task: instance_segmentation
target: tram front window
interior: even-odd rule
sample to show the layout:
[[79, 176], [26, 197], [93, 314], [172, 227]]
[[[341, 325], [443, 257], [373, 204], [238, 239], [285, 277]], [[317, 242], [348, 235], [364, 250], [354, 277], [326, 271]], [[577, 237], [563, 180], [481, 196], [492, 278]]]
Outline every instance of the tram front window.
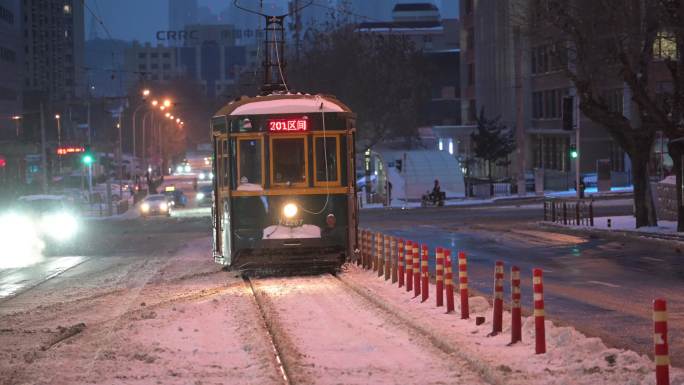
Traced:
[[338, 182], [337, 147], [337, 137], [315, 137], [315, 150], [316, 168], [315, 172], [316, 178], [316, 182]]
[[306, 149], [305, 138], [299, 137], [297, 138], [273, 138], [271, 152], [273, 174], [272, 172], [273, 183], [278, 184], [290, 184], [306, 183]]
[[262, 185], [262, 168], [261, 164], [262, 160], [261, 149], [261, 139], [240, 139], [238, 144], [239, 158], [239, 170], [238, 190], [240, 186], [255, 185]]

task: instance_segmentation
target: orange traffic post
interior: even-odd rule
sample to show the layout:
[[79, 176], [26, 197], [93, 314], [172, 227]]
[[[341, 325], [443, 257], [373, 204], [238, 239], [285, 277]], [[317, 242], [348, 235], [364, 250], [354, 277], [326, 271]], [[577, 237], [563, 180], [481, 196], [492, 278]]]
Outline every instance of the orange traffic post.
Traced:
[[391, 243], [391, 236], [387, 235], [384, 238], [385, 242], [384, 243], [384, 278], [387, 282], [391, 277], [391, 268], [392, 264], [391, 261], [392, 256]]
[[522, 340], [521, 335], [522, 335], [521, 330], [522, 325], [521, 320], [521, 291], [520, 287], [521, 283], [520, 278], [520, 269], [516, 266], [511, 266], [511, 271], [511, 345]]
[[405, 258], [406, 262], [406, 291], [410, 293], [413, 289], [413, 241], [407, 241], [406, 244]]
[[445, 266], [446, 301], [447, 305], [447, 313], [454, 312], [454, 301], [453, 278], [452, 270], [451, 251], [448, 249], [444, 250]]
[[503, 291], [504, 269], [504, 265], [503, 261], [496, 261], [495, 264], [494, 297], [493, 316], [493, 326], [491, 335], [496, 335], [502, 332], [503, 306]]
[[444, 250], [440, 247], [436, 247], [436, 262], [435, 266], [436, 286], [436, 306], [439, 307], [443, 306], [444, 287]]
[[663, 299], [655, 299], [653, 303], [654, 338], [654, 356], [656, 368], [656, 385], [669, 385], [669, 367], [670, 363], [668, 347], [668, 335], [667, 318], [666, 301]]
[[392, 265], [391, 274], [392, 284], [397, 283], [398, 279], [398, 267], [400, 256], [399, 258], [398, 245], [398, 239], [392, 236], [391, 241], [391, 253]]
[[413, 246], [413, 279], [414, 297], [420, 296], [421, 291], [421, 286], [420, 277], [421, 273], [420, 264], [420, 244], [414, 241]]
[[541, 354], [546, 353], [545, 330], [545, 316], [543, 294], [543, 275], [541, 269], [534, 269], [533, 272], [534, 309], [535, 327], [535, 354]]
[[401, 237], [398, 240], [398, 265], [397, 267], [398, 285], [399, 288], [403, 287], [404, 283], [404, 270], [405, 266], [404, 251], [404, 241]]
[[421, 302], [427, 301], [429, 296], [429, 266], [428, 262], [429, 254], [428, 245], [423, 244], [421, 248], [421, 287], [422, 285], [421, 291], [422, 297]]
[[463, 252], [459, 252], [458, 255], [459, 279], [459, 285], [461, 308], [461, 319], [469, 319], [469, 303], [468, 284], [467, 267], [467, 263], [466, 254]]

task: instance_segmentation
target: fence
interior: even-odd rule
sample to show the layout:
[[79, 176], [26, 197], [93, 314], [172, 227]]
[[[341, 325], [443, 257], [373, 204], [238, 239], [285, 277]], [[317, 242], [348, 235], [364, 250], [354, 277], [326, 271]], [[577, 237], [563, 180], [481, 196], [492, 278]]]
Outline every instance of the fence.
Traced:
[[544, 221], [558, 223], [565, 225], [588, 226], [594, 227], [593, 199], [573, 199], [547, 198], [544, 201]]

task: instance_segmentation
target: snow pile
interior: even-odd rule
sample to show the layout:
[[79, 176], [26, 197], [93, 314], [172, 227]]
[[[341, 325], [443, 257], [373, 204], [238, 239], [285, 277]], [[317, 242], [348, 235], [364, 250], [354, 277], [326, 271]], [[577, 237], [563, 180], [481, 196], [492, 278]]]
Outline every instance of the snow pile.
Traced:
[[[492, 309], [485, 297], [470, 297], [470, 320], [461, 320], [458, 306], [455, 314], [445, 314], [445, 307], [435, 308], [435, 287], [431, 285], [430, 300], [420, 304], [420, 298], [413, 298], [413, 294], [377, 278], [374, 273], [365, 271], [352, 265], [342, 279], [353, 285], [370, 291], [370, 295], [399, 317], [406, 320], [455, 350], [455, 354], [462, 356], [493, 382], [505, 384], [584, 385], [618, 384], [625, 385], [655, 384], [654, 364], [649, 358], [628, 350], [609, 348], [598, 338], [587, 337], [573, 328], [556, 326], [550, 321], [546, 320], [546, 333], [547, 353], [539, 355], [534, 354], [534, 317], [523, 317], [522, 342], [510, 346], [510, 312], [504, 312], [503, 333], [492, 337], [488, 336], [492, 329]], [[678, 369], [671, 369], [671, 383], [677, 385], [684, 384], [684, 372]], [[486, 320], [484, 324], [477, 326], [474, 319], [479, 316], [484, 316]], [[456, 293], [455, 300], [458, 305], [459, 298]]]

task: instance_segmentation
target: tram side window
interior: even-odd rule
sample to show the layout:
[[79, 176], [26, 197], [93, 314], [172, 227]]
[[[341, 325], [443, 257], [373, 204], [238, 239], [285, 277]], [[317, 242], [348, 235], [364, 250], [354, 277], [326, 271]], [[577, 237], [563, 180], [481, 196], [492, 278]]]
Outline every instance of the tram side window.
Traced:
[[291, 138], [273, 138], [271, 144], [272, 183], [277, 184], [304, 184], [307, 180], [307, 166], [306, 145], [304, 137], [299, 137]]
[[315, 137], [315, 150], [316, 168], [315, 172], [316, 182], [336, 182], [339, 180], [338, 169], [338, 137]]
[[221, 186], [229, 186], [229, 159], [228, 140], [222, 140], [222, 154], [221, 177]]
[[238, 190], [242, 190], [257, 186], [261, 187], [263, 183], [262, 166], [262, 150], [261, 139], [239, 139], [238, 144], [239, 169], [238, 172]]

